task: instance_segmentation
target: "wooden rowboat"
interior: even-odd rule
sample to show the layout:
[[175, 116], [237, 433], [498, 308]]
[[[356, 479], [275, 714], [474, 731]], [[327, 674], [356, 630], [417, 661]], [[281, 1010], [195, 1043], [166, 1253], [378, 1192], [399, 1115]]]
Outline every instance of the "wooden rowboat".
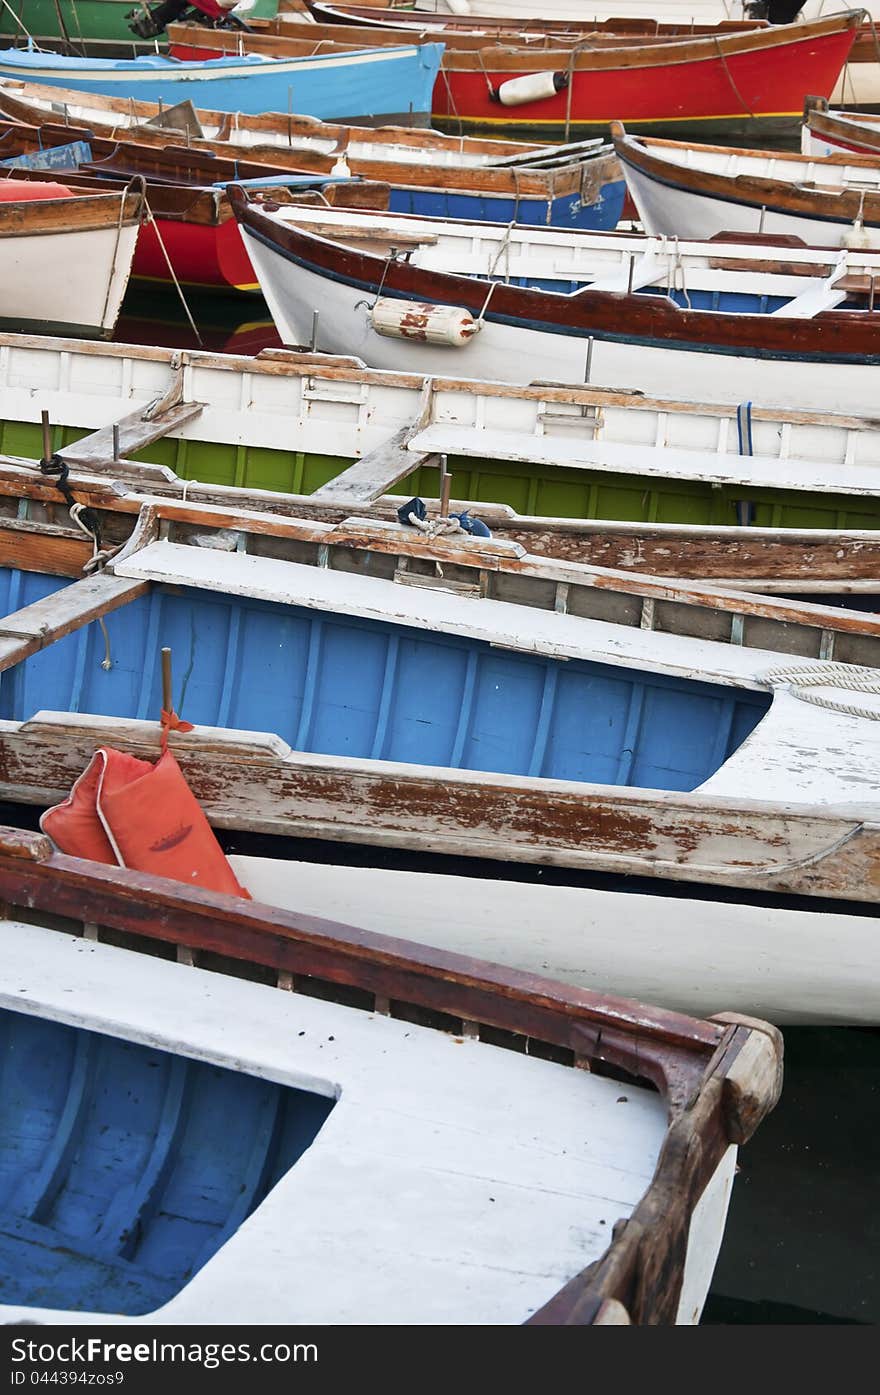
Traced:
[[[849, 11], [821, 21], [728, 34], [628, 44], [626, 38], [606, 44], [591, 40], [563, 48], [535, 51], [526, 47], [446, 48], [434, 90], [431, 123], [453, 131], [479, 130], [518, 132], [568, 140], [619, 119], [637, 124], [640, 131], [687, 136], [722, 127], [728, 134], [789, 133], [799, 124], [805, 90], [830, 96], [854, 42], [864, 11]], [[246, 34], [169, 24], [170, 53], [186, 62], [220, 53], [289, 57], [315, 51], [315, 40], [274, 34]], [[356, 45], [368, 42], [372, 31], [359, 30]], [[331, 39], [320, 40], [322, 52], [330, 51]]]
[[720, 233], [792, 235], [813, 246], [880, 248], [880, 164], [874, 159], [844, 154], [815, 157], [774, 150], [739, 151], [734, 148], [649, 140], [628, 134], [620, 122], [612, 123], [612, 134], [638, 214], [649, 233], [708, 239]]
[[164, 111], [157, 104], [81, 94], [60, 89], [5, 83], [0, 86], [0, 111], [21, 131], [23, 122], [39, 134], [39, 147], [80, 138], [88, 142], [102, 173], [118, 170], [207, 185], [288, 174], [338, 177], [339, 166], [358, 179], [389, 185], [387, 204], [391, 211], [528, 224], [613, 230], [621, 217], [626, 186], [620, 166], [607, 142], [596, 140], [559, 148], [445, 135], [432, 131], [390, 127], [365, 129], [276, 114], [242, 116], [196, 109]]
[[[515, 2], [503, 12], [490, 13], [490, 3], [464, 7], [459, 0], [460, 12], [454, 12], [440, 4], [417, 6], [327, 4], [309, 0], [307, 10], [300, 0], [282, 0], [277, 7], [277, 18], [286, 24], [302, 22], [312, 28], [312, 15], [319, 25], [352, 26], [434, 34], [438, 29], [456, 36], [481, 31], [484, 38], [502, 36], [504, 41], [539, 46], [596, 33], [633, 37], [735, 32], [763, 27], [766, 21], [735, 16], [732, 12], [737, 7], [724, 0], [724, 17], [719, 17], [717, 4], [710, 0], [696, 23], [700, 3], [668, 20], [654, 8], [649, 11], [645, 0], [627, 0], [627, 16], [609, 11], [608, 17], [599, 18], [598, 6], [573, 3], [568, 16], [536, 14], [534, 0], [527, 0], [517, 15]], [[275, 16], [251, 16], [247, 24], [257, 31], [264, 27], [261, 21]]]
[[[284, 855], [274, 848], [272, 857], [233, 852], [228, 856], [239, 882], [258, 900], [290, 910], [358, 923], [364, 929], [398, 934], [440, 950], [470, 953], [597, 992], [616, 990], [672, 1010], [711, 1016], [721, 1001], [749, 1016], [759, 1013], [778, 1026], [880, 1026], [880, 980], [876, 915], [807, 904], [795, 907], [753, 902], [729, 892], [709, 899], [702, 887], [672, 896], [652, 894], [643, 884], [636, 891], [625, 878], [615, 879], [613, 890], [584, 884], [585, 879], [540, 869], [459, 864], [457, 872], [412, 870], [412, 860], [382, 849], [367, 866], [362, 852], [342, 865], [331, 851], [322, 856], [316, 846], [297, 844]], [[232, 846], [249, 845], [243, 835], [224, 835]]]
[[[372, 372], [352, 361], [273, 350], [255, 359], [10, 336], [0, 336], [0, 448], [13, 458], [0, 474], [6, 512], [16, 513], [21, 498], [33, 498], [36, 522], [59, 495], [54, 484], [27, 465], [44, 455], [41, 412], [55, 424], [48, 453], [59, 450], [96, 507], [113, 507], [117, 489], [188, 497], [223, 508], [254, 508], [335, 523], [369, 507], [388, 521], [411, 496], [438, 498], [442, 457], [452, 475], [453, 510], [480, 515], [495, 535], [522, 544], [528, 552], [615, 567], [786, 592], [875, 591], [880, 584], [877, 477], [880, 473], [880, 429], [873, 418], [664, 400], [608, 389], [546, 385], [527, 387]], [[119, 425], [119, 444], [114, 452], [112, 424]]]
[[[313, 3], [307, 0], [308, 10], [322, 17], [339, 17], [346, 23], [365, 22], [373, 15], [377, 22], [432, 23], [479, 26], [484, 23], [507, 25], [526, 24], [531, 31], [576, 23], [617, 29], [618, 24], [676, 26], [686, 32], [692, 24], [713, 26], [720, 22], [759, 24], [765, 15], [753, 20], [752, 13], [761, 7], [771, 10], [770, 22], [785, 25], [802, 16], [811, 19], [821, 16], [825, 9], [823, 0], [808, 0], [796, 9], [795, 0], [771, 0], [769, 5], [760, 5], [750, 0], [676, 0], [625, 0], [624, 7], [627, 18], [619, 19], [621, 0], [551, 0], [537, 15], [535, 0], [432, 0], [415, 0], [411, 11], [364, 0], [361, 5]], [[281, 0], [276, 9], [279, 15], [293, 15], [300, 7], [300, 0]], [[864, 8], [872, 13], [872, 0]]]
[[49, 183], [37, 189], [22, 181], [10, 180], [0, 190], [0, 324], [5, 328], [34, 329], [107, 338], [113, 332], [128, 281], [144, 211], [143, 195], [128, 188], [112, 193], [92, 192], [76, 195], [62, 185]]
[[[2, 986], [4, 1045], [19, 1065], [3, 1074], [5, 1172], [19, 1183], [3, 1200], [9, 1235], [2, 1257], [4, 1322], [76, 1323], [80, 1312], [110, 1314], [116, 1323], [334, 1323], [652, 1324], [698, 1322], [719, 1250], [738, 1150], [777, 1102], [781, 1086], [782, 1037], [769, 1025], [723, 1013], [705, 1022], [299, 914], [53, 853], [47, 840], [6, 829], [0, 836], [0, 894], [4, 899]], [[76, 1154], [61, 1144], [77, 1088], [82, 1122]], [[194, 1168], [214, 1185], [192, 1186]], [[50, 928], [61, 910], [66, 933]]]
[[[699, 0], [696, 5], [667, 0], [658, 7], [643, 0], [628, 0], [625, 19], [615, 15], [613, 6], [585, 6], [578, 0], [571, 0], [568, 19], [536, 17], [534, 0], [524, 0], [518, 15], [480, 14], [465, 0], [456, 0], [459, 15], [440, 8], [407, 10], [399, 8], [309, 5], [319, 20], [336, 26], [354, 43], [358, 28], [385, 29], [390, 40], [408, 33], [441, 40], [449, 47], [487, 41], [531, 47], [560, 47], [584, 41], [614, 43], [612, 35], [624, 36], [629, 44], [754, 30], [768, 21], [776, 25], [819, 19], [829, 10], [822, 0], [810, 0], [798, 10], [796, 0], [757, 0], [741, 4], [726, 0]], [[880, 6], [868, 6], [849, 55], [831, 95], [833, 104], [870, 110], [880, 104], [880, 62], [878, 56]], [[278, 16], [288, 32], [297, 33], [293, 21], [309, 19], [290, 3], [281, 3]], [[268, 17], [253, 17], [248, 26], [260, 32]], [[305, 32], [313, 33], [310, 23]]]
[[880, 160], [880, 118], [866, 113], [829, 109], [829, 102], [823, 98], [808, 96], [805, 101], [801, 138], [802, 152], [805, 157], [843, 156], [851, 154]]
[[[527, 382], [536, 376], [569, 382], [597, 379], [668, 396], [716, 394], [733, 403], [751, 399], [792, 407], [810, 405], [857, 412], [874, 399], [880, 355], [880, 312], [869, 308], [875, 253], [774, 248], [769, 267], [767, 245], [660, 242], [614, 235], [511, 228], [367, 214], [257, 209], [235, 185], [229, 195], [278, 332], [286, 344], [310, 343], [314, 310], [319, 313], [316, 346], [331, 352], [355, 352], [373, 367], [446, 374], [453, 359], [461, 376]], [[785, 275], [823, 265], [823, 275]]]
[[[597, 522], [519, 515], [510, 507], [450, 499], [452, 524], [463, 513], [489, 527], [494, 538], [519, 545], [534, 555], [624, 571], [640, 571], [685, 581], [711, 581], [746, 591], [820, 597], [829, 604], [858, 603], [873, 611], [880, 588], [880, 533], [840, 529], [792, 529], [654, 524], [623, 524], [615, 520]], [[186, 499], [224, 509], [244, 509], [337, 524], [352, 516], [392, 523], [406, 502], [403, 495], [381, 495], [373, 503], [359, 503], [329, 490], [314, 494], [282, 494], [186, 481], [166, 469], [123, 461], [71, 471], [69, 482], [78, 500], [100, 513], [103, 536], [121, 543], [145, 498]], [[55, 489], [19, 458], [0, 456], [0, 515], [66, 527], [65, 511]], [[91, 555], [87, 540], [70, 531], [68, 540], [76, 540], [74, 576]], [[425, 502], [428, 527], [441, 518], [441, 501], [432, 498]]]
[[[8, 41], [20, 43], [30, 37], [38, 49], [99, 56], [129, 57], [156, 51], [155, 39], [138, 39], [131, 26], [131, 17], [143, 12], [146, 8], [129, 0], [25, 0], [16, 0], [6, 8], [0, 6], [0, 34]], [[270, 17], [277, 12], [277, 0], [252, 0], [249, 15]]]
[[[111, 95], [137, 95], [138, 99], [173, 105], [190, 94], [193, 82], [198, 80], [200, 93], [211, 108], [233, 112], [284, 111], [290, 109], [291, 84], [296, 92], [298, 111], [324, 119], [423, 125], [429, 124], [431, 94], [443, 46], [429, 43], [370, 50], [342, 50], [312, 57], [307, 55], [270, 63], [254, 54], [221, 58], [216, 61], [183, 63], [155, 53], [132, 59], [77, 58], [10, 48], [0, 52], [0, 77]], [[823, 91], [821, 82], [810, 90]]]
[[[94, 141], [84, 129], [87, 153], [100, 155], [102, 145], [112, 153], [108, 161], [83, 162], [73, 154], [72, 169], [63, 168], [61, 158], [47, 170], [26, 167], [30, 156], [24, 152], [69, 149], [76, 153], [80, 144], [51, 147], [52, 137], [66, 139], [72, 134], [66, 127], [25, 127], [0, 120], [0, 145], [11, 163], [0, 169], [0, 179], [39, 183], [60, 180], [74, 194], [106, 195], [109, 189], [126, 187], [134, 181], [142, 184], [146, 213], [138, 235], [131, 264], [131, 278], [172, 287], [175, 281], [191, 289], [240, 292], [253, 297], [259, 289], [223, 184], [212, 185], [209, 172], [202, 183], [183, 182], [180, 157], [163, 160], [159, 151], [156, 158], [127, 158], [123, 143]], [[247, 183], [251, 197], [270, 199], [273, 205], [296, 200], [298, 204], [313, 202], [320, 207], [349, 206], [385, 209], [388, 203], [388, 185], [350, 179], [330, 181], [323, 176], [289, 173], [279, 188], [265, 165], [265, 178]], [[14, 151], [26, 163], [21, 169]]]
[[492, 538], [449, 543], [374, 524], [320, 525], [163, 502], [146, 506], [130, 540], [102, 573], [75, 583], [10, 569], [4, 619], [0, 797], [44, 806], [62, 799], [100, 744], [142, 753], [155, 749], [159, 644], [185, 656], [186, 694], [174, 704], [198, 729], [173, 741], [184, 772], [213, 825], [266, 832], [872, 903], [880, 897], [876, 792], [880, 763], [879, 622], [872, 616], [604, 572], [525, 558]]

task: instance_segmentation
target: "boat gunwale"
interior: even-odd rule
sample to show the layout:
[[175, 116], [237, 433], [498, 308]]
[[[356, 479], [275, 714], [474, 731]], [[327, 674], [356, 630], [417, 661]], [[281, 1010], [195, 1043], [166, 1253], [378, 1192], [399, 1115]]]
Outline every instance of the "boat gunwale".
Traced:
[[[630, 167], [651, 181], [673, 189], [678, 193], [721, 202], [757, 207], [794, 217], [815, 217], [830, 223], [852, 224], [857, 217], [864, 216], [865, 223], [875, 225], [880, 219], [880, 167], [874, 157], [860, 157], [864, 166], [876, 176], [876, 187], [870, 189], [844, 183], [834, 190], [810, 186], [750, 173], [725, 173], [680, 163], [652, 152], [653, 145], [683, 149], [685, 143], [629, 135], [621, 122], [611, 122], [612, 137], [617, 155], [625, 169]], [[826, 161], [836, 168], [856, 163], [845, 156], [814, 157], [814, 162]], [[803, 165], [810, 162], [809, 157], [781, 151], [782, 156]], [[694, 147], [708, 151], [735, 154], [741, 153], [733, 147]], [[775, 154], [774, 152], [744, 151], [745, 155]]]
[[[142, 493], [127, 490], [120, 495], [118, 481], [72, 472], [70, 482], [106, 510], [137, 515], [128, 540], [109, 562], [109, 569], [137, 554], [141, 547], [171, 524], [198, 525], [222, 532], [271, 537], [323, 547], [358, 548], [368, 552], [452, 563], [477, 574], [488, 571], [634, 596], [651, 601], [660, 600], [742, 616], [760, 617], [834, 633], [850, 633], [880, 638], [880, 616], [805, 601], [766, 597], [719, 582], [680, 581], [651, 574], [529, 553], [519, 543], [454, 535], [427, 540], [421, 534], [346, 512], [352, 505], [339, 506], [344, 516], [335, 522], [279, 515], [271, 505], [295, 499], [316, 505], [314, 496], [268, 495], [266, 512], [238, 507], [223, 507], [223, 499], [203, 502], [151, 493], [151, 481], [146, 479]], [[45, 500], [57, 491], [54, 485], [32, 476], [37, 466], [0, 455], [0, 494]], [[0, 531], [52, 532], [52, 526], [0, 517]], [[880, 543], [873, 533], [831, 529], [824, 535], [833, 541], [840, 535]], [[662, 537], [664, 527], [672, 529], [686, 525], [645, 525], [646, 529]], [[635, 524], [615, 523], [622, 532], [633, 531]], [[814, 540], [811, 530], [796, 535], [806, 541]], [[748, 535], [762, 530], [730, 529]], [[604, 525], [597, 519], [591, 526], [598, 532]], [[776, 533], [788, 537], [788, 530], [777, 529]], [[181, 495], [189, 482], [180, 481]]]
[[[573, 554], [591, 538], [607, 546], [619, 538], [622, 549], [663, 542], [665, 559], [676, 544], [682, 559], [665, 572], [653, 565], [652, 574], [682, 588], [714, 585], [727, 591], [768, 594], [797, 590], [813, 594], [876, 593], [880, 588], [877, 569], [880, 556], [880, 531], [741, 526], [662, 523], [646, 524], [519, 514], [506, 505], [450, 499], [451, 511], [465, 510], [482, 517], [494, 530], [514, 535], [498, 539], [528, 550], [532, 535], [552, 536], [552, 545], [534, 555], [544, 563], [566, 562], [581, 566], [605, 567], [627, 575], [645, 570], [640, 566], [624, 564], [622, 556], [614, 564]], [[327, 543], [358, 544], [376, 522], [393, 522], [406, 495], [384, 494], [352, 515], [351, 504], [315, 501], [311, 495], [251, 491], [231, 485], [201, 485], [170, 474], [158, 482], [154, 474], [166, 468], [135, 465], [108, 478], [72, 470], [68, 482], [84, 504], [101, 513], [104, 530], [108, 518], [136, 516], [146, 499], [183, 501], [184, 489], [189, 503], [323, 523], [334, 530]], [[0, 513], [0, 552], [6, 565], [78, 578], [93, 549], [80, 531], [34, 521]], [[729, 575], [702, 573], [706, 554], [690, 555], [696, 544], [713, 544], [761, 550], [809, 549], [813, 571], [806, 577], [799, 571], [752, 570], [737, 577], [734, 563]], [[0, 499], [31, 502], [57, 507], [55, 485], [32, 479], [32, 468], [13, 458], [0, 456]], [[48, 552], [35, 559], [26, 552], [18, 554], [10, 538], [26, 533], [47, 538], [57, 535], [51, 558]], [[817, 549], [832, 548], [834, 559], [826, 574], [816, 560]], [[456, 563], [473, 564], [475, 555], [463, 549], [455, 557]], [[440, 500], [426, 500], [430, 517], [439, 515]], [[841, 548], [850, 555], [842, 566]]]
[[[474, 52], [445, 47], [441, 60], [441, 70], [484, 72], [493, 65], [512, 71], [541, 71], [559, 68], [561, 59], [568, 57], [575, 73], [600, 69], [666, 67], [703, 61], [718, 62], [739, 54], [791, 46], [851, 31], [858, 32], [868, 11], [853, 8], [822, 19], [774, 27], [641, 44], [629, 43], [587, 51], [570, 44], [542, 51], [513, 45], [487, 45]], [[309, 39], [263, 31], [243, 35], [237, 32], [210, 29], [198, 24], [171, 24], [165, 28], [170, 49], [177, 45], [225, 52], [236, 51], [283, 56], [309, 46]], [[316, 41], [317, 48], [334, 48], [341, 53], [355, 46], [324, 39]]]
[[[66, 197], [28, 200], [24, 198], [0, 202], [0, 239], [14, 239], [22, 237], [97, 232], [118, 227], [128, 229], [139, 226], [143, 220], [145, 195], [141, 192], [128, 190], [106, 193], [89, 190]], [[16, 179], [16, 171], [10, 171], [9, 178]], [[57, 179], [60, 171], [52, 171], [51, 175]]]

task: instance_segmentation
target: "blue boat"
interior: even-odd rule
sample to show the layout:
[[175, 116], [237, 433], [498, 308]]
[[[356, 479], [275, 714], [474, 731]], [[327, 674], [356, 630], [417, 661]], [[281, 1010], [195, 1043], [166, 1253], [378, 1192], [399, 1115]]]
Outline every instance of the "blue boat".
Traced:
[[433, 89], [444, 48], [443, 44], [425, 44], [284, 59], [274, 59], [250, 54], [196, 62], [178, 61], [154, 53], [131, 60], [89, 59], [11, 49], [0, 54], [0, 77], [88, 92], [173, 105], [197, 93], [196, 103], [219, 111], [252, 114], [292, 111], [317, 118], [359, 122], [370, 120], [415, 125], [429, 125]]
[[[61, 595], [62, 579], [10, 570], [0, 573], [0, 602], [7, 606], [0, 686], [0, 799], [48, 807], [65, 798], [101, 745], [152, 758], [159, 749], [159, 712], [173, 708], [192, 728], [172, 739], [191, 790], [215, 827], [500, 860], [865, 900], [872, 897], [836, 852], [848, 837], [862, 838], [865, 858], [876, 856], [868, 783], [880, 768], [880, 736], [869, 712], [852, 714], [846, 693], [810, 710], [790, 688], [831, 612], [813, 615], [793, 605], [685, 589], [656, 601], [654, 584], [515, 556], [493, 539], [426, 543], [391, 524], [329, 526], [183, 507], [155, 501], [143, 509], [135, 532], [104, 573]], [[836, 687], [849, 626], [834, 635], [836, 664], [814, 657], [805, 672]], [[176, 684], [165, 682], [164, 649], [172, 651]], [[379, 468], [369, 457], [359, 479]], [[781, 635], [784, 649], [762, 648]]]
[[[106, 618], [113, 667], [104, 670], [105, 640], [96, 625], [85, 627], [3, 674], [0, 684], [0, 719], [25, 720], [41, 709], [127, 718], [155, 719], [162, 706], [160, 648], [170, 646], [184, 683], [176, 697], [178, 713], [195, 724], [276, 733], [299, 752], [532, 777], [689, 792], [708, 779], [743, 742], [770, 707], [767, 693], [596, 662], [511, 652], [467, 636], [197, 589], [158, 586]], [[61, 579], [3, 570], [0, 597], [7, 613], [65, 585]]]
[[625, 181], [613, 180], [604, 185], [593, 202], [584, 201], [578, 194], [567, 194], [551, 199], [497, 196], [481, 191], [451, 191], [441, 187], [429, 189], [390, 185], [389, 208], [391, 212], [423, 216], [508, 224], [512, 222], [525, 226], [566, 228], [599, 231], [613, 231], [621, 219], [626, 191]]
[[3, 1303], [132, 1315], [144, 1315], [170, 1300], [225, 1243], [311, 1144], [334, 1105], [323, 1096], [107, 1035], [0, 1008], [0, 1297]]

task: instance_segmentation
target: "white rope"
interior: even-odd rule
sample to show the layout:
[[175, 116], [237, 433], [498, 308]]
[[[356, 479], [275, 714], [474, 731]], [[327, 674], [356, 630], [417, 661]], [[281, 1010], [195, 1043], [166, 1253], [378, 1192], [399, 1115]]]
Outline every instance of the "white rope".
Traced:
[[880, 709], [845, 703], [837, 699], [810, 692], [810, 687], [830, 687], [880, 696], [880, 671], [862, 666], [828, 662], [821, 665], [809, 665], [771, 669], [762, 675], [762, 680], [772, 687], [788, 687], [794, 697], [802, 701], [843, 714], [880, 720]]
[[100, 328], [104, 330], [110, 298], [117, 267], [117, 260], [126, 205], [127, 197], [131, 188], [131, 181], [123, 190], [120, 196], [120, 206], [116, 229], [116, 236], [101, 317]]
[[419, 519], [412, 513], [409, 522], [413, 526], [420, 530], [427, 538], [431, 539], [446, 534], [467, 532], [462, 528], [458, 518], [439, 516], [433, 519]]
[[[87, 576], [95, 573], [103, 568], [113, 555], [114, 549], [99, 549], [97, 535], [85, 522], [81, 516], [88, 506], [76, 502], [68, 511], [73, 522], [92, 540], [93, 556], [82, 566], [82, 572]], [[113, 668], [109, 633], [103, 616], [99, 615], [97, 619], [104, 639], [105, 654], [100, 666], [106, 673]]]
[[147, 214], [147, 221], [151, 223], [170, 275], [194, 335], [200, 347], [204, 347], [203, 341], [191, 313], [182, 289], [174, 270], [157, 222], [146, 196], [144, 196], [144, 204]]

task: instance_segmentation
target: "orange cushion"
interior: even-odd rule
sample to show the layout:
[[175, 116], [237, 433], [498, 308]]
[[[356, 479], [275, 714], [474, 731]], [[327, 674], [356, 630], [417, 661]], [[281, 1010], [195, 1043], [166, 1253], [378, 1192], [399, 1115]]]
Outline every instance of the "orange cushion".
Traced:
[[178, 880], [188, 884], [243, 897], [249, 896], [235, 876], [200, 806], [189, 788], [173, 754], [167, 750], [155, 765], [124, 783], [105, 782], [98, 792], [98, 812], [110, 844], [115, 848], [119, 861], [126, 867]]
[[41, 829], [63, 853], [104, 863], [117, 864], [117, 858], [97, 811], [98, 791], [102, 784], [114, 788], [151, 770], [151, 763], [112, 749], [99, 749], [83, 773], [76, 781], [69, 796], [60, 804], [45, 811], [39, 821]]

